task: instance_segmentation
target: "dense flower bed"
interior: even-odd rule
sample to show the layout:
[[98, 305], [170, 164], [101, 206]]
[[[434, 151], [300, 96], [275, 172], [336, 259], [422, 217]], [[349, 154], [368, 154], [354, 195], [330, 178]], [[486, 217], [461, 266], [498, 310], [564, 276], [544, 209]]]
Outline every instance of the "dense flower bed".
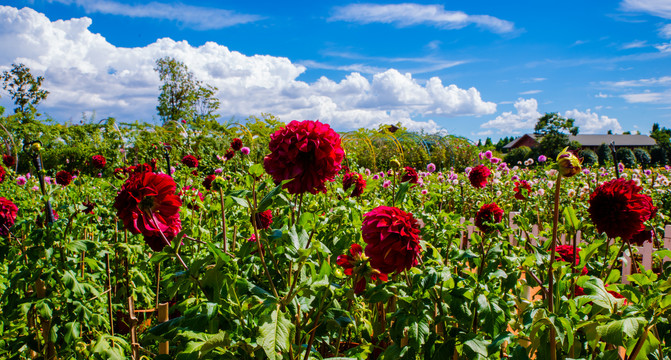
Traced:
[[[621, 351], [632, 359], [663, 358], [671, 352], [671, 295], [669, 249], [656, 251], [650, 270], [634, 257], [635, 274], [622, 284], [620, 256], [651, 240], [655, 248], [662, 248], [663, 226], [669, 222], [670, 168], [627, 169], [615, 180], [614, 168], [582, 168], [577, 160], [563, 153], [557, 161], [531, 161], [528, 166], [511, 166], [483, 153], [465, 172], [430, 164], [419, 170], [394, 161], [386, 169], [365, 169], [346, 158], [339, 135], [320, 122], [293, 122], [272, 134], [268, 146], [260, 149], [251, 134], [235, 134], [226, 144], [224, 153], [180, 153], [165, 147], [173, 162], [149, 157], [146, 164], [89, 155], [94, 172], [48, 169], [43, 173], [18, 173], [4, 168], [0, 192], [0, 358], [127, 358], [133, 355], [159, 358], [159, 343], [169, 340], [170, 359], [300, 359], [338, 357], [361, 359], [420, 359], [443, 358], [478, 359], [572, 358], [595, 359], [616, 358]], [[170, 303], [170, 320], [162, 324], [151, 310], [135, 324], [129, 315], [129, 296], [137, 309], [155, 309], [158, 303]], [[530, 241], [533, 225], [538, 225], [544, 243]], [[58, 219], [52, 222], [45, 215], [47, 201]], [[250, 152], [265, 152], [264, 161], [253, 161]], [[511, 228], [506, 215], [514, 210], [516, 229]], [[469, 224], [480, 229], [465, 240]], [[130, 329], [137, 331], [138, 343], [131, 343]], [[578, 246], [573, 240], [579, 230], [583, 241]], [[553, 240], [564, 235], [566, 244]]]

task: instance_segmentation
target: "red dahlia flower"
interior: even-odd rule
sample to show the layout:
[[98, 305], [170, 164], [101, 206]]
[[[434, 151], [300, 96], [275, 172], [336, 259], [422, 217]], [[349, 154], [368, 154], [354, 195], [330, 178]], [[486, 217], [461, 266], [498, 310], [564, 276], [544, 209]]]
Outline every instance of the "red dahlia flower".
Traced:
[[16, 160], [14, 156], [6, 154], [3, 154], [3, 158], [2, 159], [3, 163], [7, 168], [11, 168], [15, 166], [16, 162]]
[[56, 175], [56, 183], [63, 186], [66, 186], [70, 184], [73, 178], [72, 174], [65, 170], [60, 170]]
[[181, 224], [178, 211], [181, 204], [179, 196], [175, 194], [176, 185], [173, 179], [168, 175], [149, 172], [137, 172], [132, 174], [122, 187], [115, 200], [114, 206], [117, 210], [117, 216], [123, 221], [125, 228], [135, 234], [143, 234], [147, 243], [153, 250], [158, 251], [166, 245], [161, 236], [161, 231], [169, 241], [181, 230]]
[[182, 163], [186, 166], [190, 168], [197, 168], [199, 164], [199, 162], [197, 158], [192, 155], [187, 155], [182, 158]]
[[357, 244], [352, 244], [349, 251], [351, 255], [339, 255], [337, 259], [337, 264], [343, 268], [346, 275], [351, 276], [355, 276], [355, 281], [354, 292], [358, 294], [362, 293], [365, 289], [367, 282], [368, 277], [373, 281], [379, 280], [384, 281], [388, 280], [387, 274], [382, 273], [378, 270], [374, 269], [369, 266], [369, 261], [368, 257], [364, 255], [361, 245]]
[[2, 166], [0, 166], [0, 183], [3, 183], [7, 173], [4, 167]]
[[203, 187], [207, 190], [211, 190], [212, 184], [216, 177], [216, 175], [212, 174], [207, 176], [206, 177], [202, 183]]
[[254, 217], [256, 222], [256, 225], [257, 229], [264, 229], [264, 230], [269, 228], [273, 221], [272, 213], [273, 212], [269, 209], [262, 212], [256, 213]]
[[229, 149], [224, 155], [225, 160], [228, 161], [232, 159], [235, 155], [235, 151], [233, 149]]
[[526, 180], [522, 180], [518, 182], [515, 182], [515, 186], [514, 191], [516, 192], [514, 197], [519, 200], [527, 200], [531, 191], [531, 186]]
[[632, 244], [636, 244], [638, 246], [642, 246], [646, 242], [651, 242], [654, 236], [654, 232], [651, 230], [644, 230], [640, 232], [632, 236], [633, 237], [629, 240]]
[[237, 138], [234, 138], [231, 143], [230, 146], [234, 151], [238, 151], [243, 147], [243, 143], [241, 139]]
[[413, 167], [407, 166], [404, 169], [404, 173], [401, 179], [401, 182], [409, 182], [413, 184], [417, 184], [419, 183], [419, 179], [418, 175], [416, 171]]
[[17, 206], [10, 200], [0, 196], [0, 236], [7, 236], [9, 233], [9, 229], [14, 225], [18, 210]]
[[313, 194], [320, 192], [326, 192], [325, 181], [333, 181], [341, 167], [341, 163], [344, 157], [340, 136], [327, 125], [320, 122], [311, 120], [299, 121], [294, 120], [281, 129], [271, 135], [269, 146], [271, 153], [264, 158], [264, 167], [267, 173], [272, 176], [275, 183], [279, 183], [284, 180], [294, 179], [283, 186], [291, 194], [295, 194], [309, 192]]
[[91, 214], [95, 213], [93, 211], [94, 207], [95, 209], [96, 203], [92, 202], [82, 202], [82, 205], [86, 208], [82, 210], [82, 213], [87, 214]]
[[590, 217], [599, 232], [605, 232], [609, 238], [619, 237], [623, 240], [628, 240], [641, 231], [645, 230], [644, 222], [656, 214], [657, 209], [652, 204], [651, 198], [647, 195], [638, 193], [643, 189], [632, 180], [627, 180], [620, 178], [603, 183], [591, 194], [589, 211]]
[[362, 236], [366, 243], [365, 254], [370, 258], [371, 266], [383, 273], [387, 274], [395, 271], [399, 272], [417, 265], [419, 255], [422, 250], [419, 241], [420, 228], [418, 223], [411, 213], [407, 213], [395, 207], [380, 206], [365, 214], [362, 226]]
[[481, 207], [476, 214], [475, 220], [475, 224], [483, 233], [487, 233], [491, 232], [495, 229], [485, 223], [493, 224], [494, 223], [500, 223], [502, 219], [504, 213], [502, 209], [495, 203], [489, 203], [491, 204], [486, 204]]
[[487, 179], [491, 173], [490, 169], [484, 165], [481, 164], [474, 167], [469, 174], [469, 180], [473, 187], [478, 188], [484, 188], [487, 184]]
[[366, 186], [366, 180], [364, 179], [362, 174], [354, 173], [349, 173], [349, 172], [344, 175], [343, 180], [343, 188], [346, 192], [354, 184], [354, 189], [352, 190], [351, 197], [356, 197], [361, 196]]
[[[579, 255], [581, 250], [578, 246], [577, 250], [577, 254], [574, 256], [573, 250], [573, 246], [569, 245], [559, 245], [555, 247], [556, 256], [558, 260], [570, 263], [575, 262], [575, 265], [578, 265], [580, 262], [580, 257]], [[581, 271], [581, 275], [585, 275], [588, 273], [588, 269], [585, 266]]]
[[98, 169], [102, 169], [105, 167], [106, 163], [107, 162], [105, 157], [101, 155], [94, 155], [93, 157], [92, 155], [92, 160], [91, 162], [92, 166]]

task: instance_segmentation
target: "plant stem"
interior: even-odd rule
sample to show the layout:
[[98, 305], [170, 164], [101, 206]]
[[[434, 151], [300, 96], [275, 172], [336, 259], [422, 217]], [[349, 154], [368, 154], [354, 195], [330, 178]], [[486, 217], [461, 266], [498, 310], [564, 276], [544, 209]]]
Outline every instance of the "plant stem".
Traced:
[[226, 225], [225, 204], [223, 192], [223, 189], [220, 185], [219, 190], [220, 197], [222, 216], [222, 220], [223, 252], [226, 253], [227, 251], [227, 244]]
[[615, 258], [608, 269], [607, 273], [606, 273], [605, 277], [602, 277], [603, 280], [604, 278], [604, 282], [607, 281], [607, 280], [609, 276], [616, 264], [618, 260], [618, 255], [623, 251], [624, 247], [627, 243], [624, 241], [623, 241], [621, 246], [616, 254]]
[[[548, 299], [548, 308], [551, 313], [554, 311], [554, 274], [553, 267], [555, 260], [555, 252], [557, 237], [557, 233], [559, 213], [560, 189], [562, 176], [560, 172], [557, 176], [554, 204], [553, 223], [553, 228], [551, 246], [551, 255], [548, 272], [548, 281], [549, 285], [548, 290], [549, 294]], [[556, 360], [557, 355], [556, 352], [556, 333], [554, 327], [550, 327], [550, 360]]]

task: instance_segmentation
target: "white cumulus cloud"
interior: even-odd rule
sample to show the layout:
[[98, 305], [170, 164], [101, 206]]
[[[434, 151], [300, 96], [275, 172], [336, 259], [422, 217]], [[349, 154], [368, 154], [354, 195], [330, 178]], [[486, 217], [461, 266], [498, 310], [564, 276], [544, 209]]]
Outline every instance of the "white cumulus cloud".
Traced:
[[516, 112], [504, 112], [493, 120], [481, 124], [480, 128], [494, 128], [499, 130], [499, 132], [517, 134], [523, 129], [533, 129], [537, 121], [542, 115], [542, 114], [538, 112], [538, 103], [536, 99], [532, 98], [527, 99], [519, 98], [514, 105]]
[[[20, 9], [0, 5], [0, 42], [6, 46], [0, 54], [0, 70], [7, 70], [12, 63], [24, 63], [36, 74], [45, 76], [44, 88], [52, 92], [40, 108], [59, 120], [77, 119], [82, 112], [96, 111], [98, 117], [114, 116], [123, 121], [152, 119], [155, 115], [160, 82], [154, 69], [156, 58], [171, 56], [185, 63], [198, 79], [219, 89], [217, 96], [221, 101], [221, 113], [224, 117], [233, 116], [245, 117], [263, 112], [269, 112], [287, 121], [294, 119], [319, 119], [341, 130], [394, 122], [399, 122], [413, 129], [438, 130], [437, 122], [428, 119], [431, 115], [444, 117], [493, 114], [496, 110], [496, 104], [482, 100], [477, 88], [462, 89], [452, 84], [444, 86], [437, 76], [423, 82], [393, 69], [375, 72], [371, 77], [364, 77], [358, 72], [351, 72], [338, 82], [324, 77], [312, 83], [297, 80], [307, 68], [286, 58], [267, 55], [244, 55], [212, 41], [196, 48], [186, 42], [162, 38], [144, 47], [126, 48], [111, 45], [104, 37], [89, 30], [92, 20], [87, 18], [51, 21], [44, 15], [28, 8]], [[1, 100], [7, 106], [7, 96]]]
[[446, 29], [460, 29], [472, 24], [496, 33], [507, 33], [515, 30], [513, 22], [486, 15], [470, 15], [460, 11], [448, 11], [441, 5], [426, 5], [411, 3], [403, 3], [401, 4], [352, 4], [335, 8], [333, 14], [328, 20], [335, 21], [344, 21], [364, 24], [375, 23], [383, 23], [394, 24], [400, 27], [404, 27], [421, 24], [426, 24]]
[[596, 113], [592, 113], [590, 108], [583, 112], [576, 109], [572, 110], [568, 110], [564, 115], [566, 117], [575, 119], [575, 125], [578, 126], [581, 134], [601, 134], [605, 133], [609, 130], [611, 130], [615, 133], [622, 133], [622, 128], [617, 119], [602, 115], [600, 116]]

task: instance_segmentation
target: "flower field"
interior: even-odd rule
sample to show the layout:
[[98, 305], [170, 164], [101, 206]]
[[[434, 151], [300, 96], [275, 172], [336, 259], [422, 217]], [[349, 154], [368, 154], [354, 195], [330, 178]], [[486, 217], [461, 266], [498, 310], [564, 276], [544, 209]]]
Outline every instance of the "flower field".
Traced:
[[587, 168], [568, 150], [553, 159], [529, 159], [521, 164], [506, 164], [489, 152], [473, 155], [465, 169], [432, 164], [413, 167], [400, 156], [379, 168], [365, 169], [356, 161], [370, 155], [319, 121], [295, 121], [266, 132], [242, 127], [223, 136], [217, 146], [185, 146], [168, 134], [139, 155], [122, 144], [106, 153], [85, 153], [82, 169], [72, 169], [70, 162], [41, 170], [50, 149], [36, 142], [24, 150], [21, 161], [29, 171], [19, 171], [14, 155], [4, 154], [0, 175], [0, 358], [15, 359], [528, 359], [671, 359], [671, 227], [671, 167], [625, 169], [616, 165]]

